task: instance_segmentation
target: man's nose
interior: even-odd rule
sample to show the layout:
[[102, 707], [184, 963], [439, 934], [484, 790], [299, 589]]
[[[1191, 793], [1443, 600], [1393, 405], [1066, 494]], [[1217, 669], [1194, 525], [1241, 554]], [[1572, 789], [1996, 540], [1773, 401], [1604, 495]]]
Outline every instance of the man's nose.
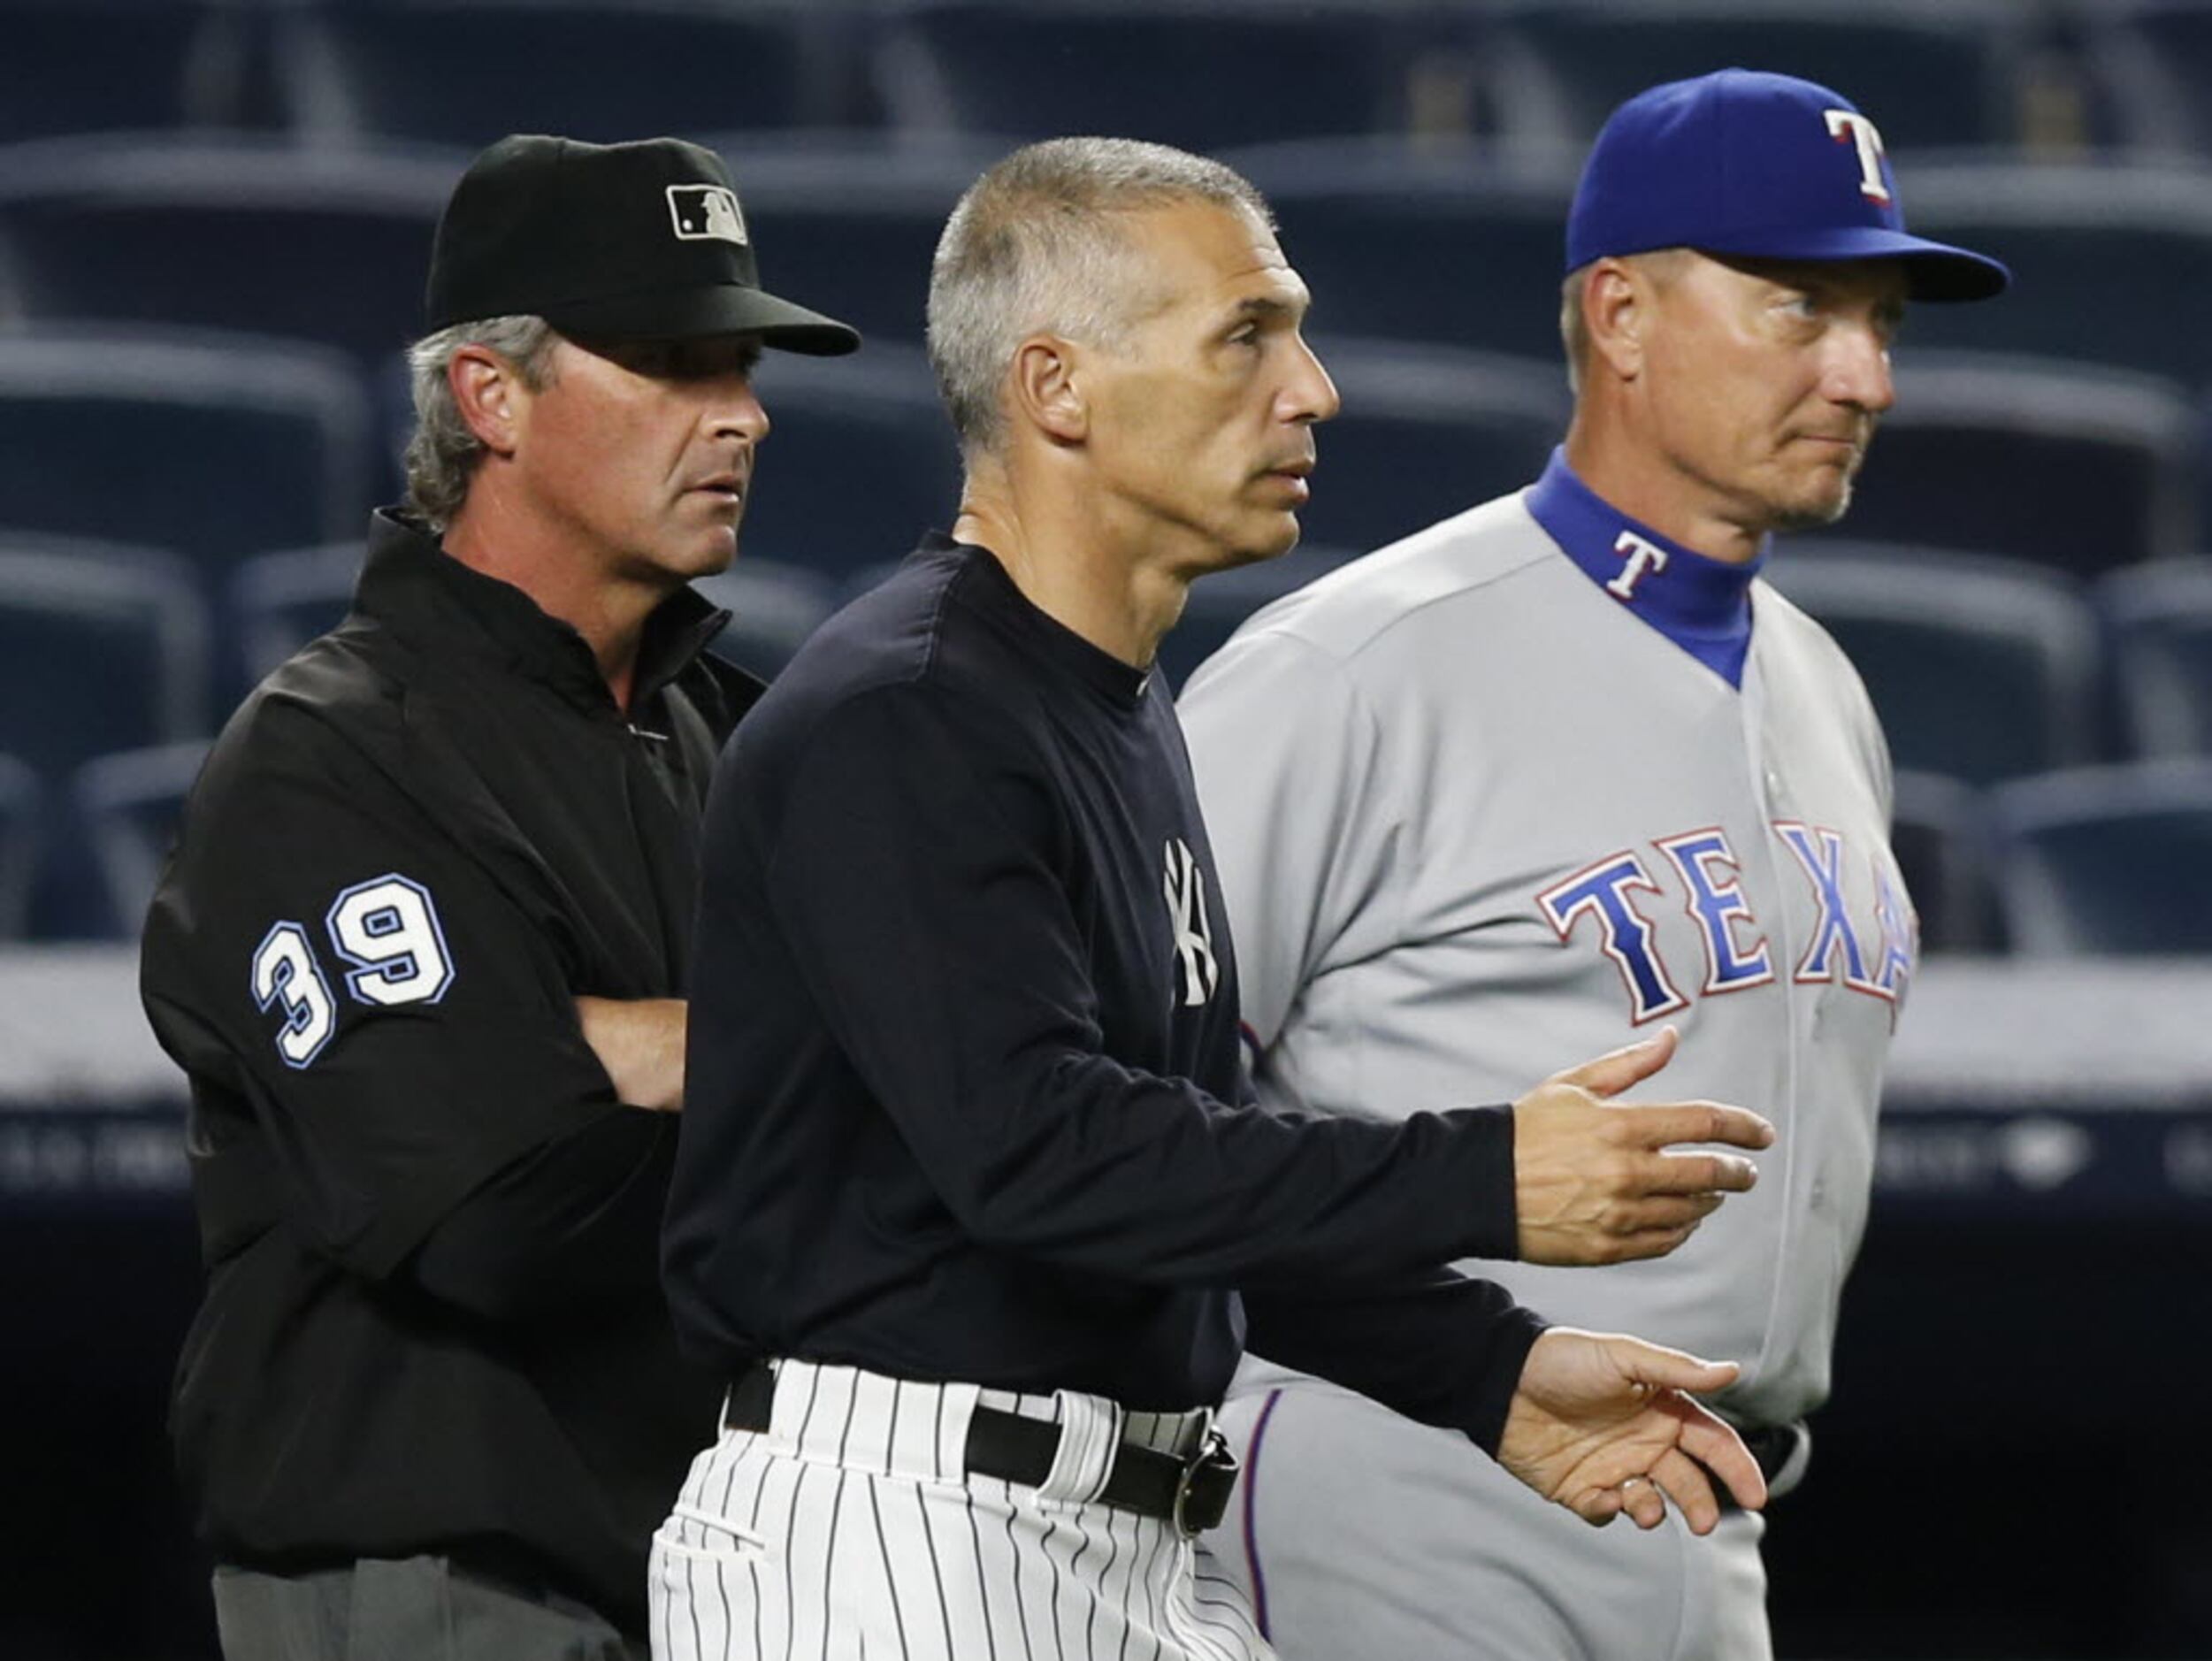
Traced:
[[1833, 402], [1856, 406], [1879, 415], [1894, 406], [1895, 394], [1887, 336], [1870, 324], [1846, 330], [1837, 342], [1827, 370], [1825, 394]]

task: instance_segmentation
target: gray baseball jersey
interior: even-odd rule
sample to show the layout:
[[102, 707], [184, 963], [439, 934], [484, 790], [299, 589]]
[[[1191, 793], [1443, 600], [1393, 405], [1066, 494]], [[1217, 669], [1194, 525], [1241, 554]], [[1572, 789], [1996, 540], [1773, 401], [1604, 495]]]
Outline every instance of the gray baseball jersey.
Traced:
[[[1515, 1098], [1549, 1073], [1674, 1022], [1683, 1043], [1645, 1097], [1731, 1099], [1767, 1114], [1780, 1132], [1751, 1193], [1733, 1198], [1669, 1258], [1603, 1270], [1480, 1266], [1554, 1321], [1634, 1334], [1743, 1366], [1722, 1407], [1752, 1426], [1794, 1420], [1825, 1397], [1837, 1301], [1864, 1222], [1881, 1065], [1914, 963], [1914, 920], [1887, 842], [1889, 768], [1877, 723], [1855, 671], [1825, 632], [1749, 572], [1703, 559], [1605, 506], [1558, 460], [1535, 488], [1473, 509], [1349, 566], [1264, 611], [1192, 678], [1181, 706], [1238, 952], [1263, 1092], [1333, 1111], [1388, 1117], [1450, 1103]], [[1313, 1532], [1314, 1559], [1344, 1557], [1346, 1485], [1405, 1482], [1375, 1526], [1419, 1536], [1500, 1527], [1527, 1542], [1531, 1581], [1543, 1583], [1542, 1504], [1468, 1450], [1458, 1494], [1495, 1516], [1457, 1515], [1432, 1436], [1387, 1453], [1376, 1409], [1317, 1382], [1251, 1362], [1238, 1382], [1248, 1434], [1276, 1391], [1304, 1421], [1336, 1405], [1341, 1468], [1260, 1459], [1259, 1555]], [[1483, 1626], [1511, 1626], [1477, 1576], [1381, 1570], [1390, 1602], [1473, 1646]], [[1680, 1595], [1680, 1574], [1623, 1527], [1604, 1531], [1619, 1575]], [[1395, 1654], [1359, 1626], [1356, 1588], [1327, 1598], [1342, 1653]], [[1325, 1655], [1281, 1616], [1295, 1592], [1277, 1573], [1267, 1583], [1285, 1656]], [[1627, 1611], [1643, 1635], [1611, 1654], [1649, 1654], [1649, 1613]], [[1533, 1650], [1526, 1636], [1497, 1654], [1580, 1653], [1574, 1641]], [[1407, 1555], [1361, 1531], [1371, 1564]], [[1728, 1529], [1753, 1555], [1757, 1530]]]

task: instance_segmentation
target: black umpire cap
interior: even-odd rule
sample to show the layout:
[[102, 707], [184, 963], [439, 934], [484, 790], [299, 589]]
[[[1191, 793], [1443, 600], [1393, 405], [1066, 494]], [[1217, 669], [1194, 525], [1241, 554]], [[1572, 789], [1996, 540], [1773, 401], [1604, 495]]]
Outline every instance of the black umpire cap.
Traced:
[[748, 331], [782, 349], [823, 356], [852, 352], [861, 341], [853, 328], [768, 293], [761, 287], [755, 255], [739, 203], [721, 159], [709, 149], [677, 139], [659, 138], [604, 146], [549, 135], [509, 135], [474, 159], [457, 184], [437, 227], [425, 296], [430, 329], [504, 315], [536, 315], [566, 334], [660, 340]]

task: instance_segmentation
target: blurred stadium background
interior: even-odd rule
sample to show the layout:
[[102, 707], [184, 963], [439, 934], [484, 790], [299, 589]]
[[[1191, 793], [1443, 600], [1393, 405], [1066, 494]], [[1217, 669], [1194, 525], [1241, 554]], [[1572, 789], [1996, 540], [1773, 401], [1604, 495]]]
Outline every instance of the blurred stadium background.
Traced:
[[864, 328], [869, 348], [845, 364], [775, 358], [760, 377], [776, 425], [739, 569], [716, 586], [739, 616], [731, 649], [763, 672], [955, 499], [957, 469], [919, 348], [927, 258], [945, 210], [981, 165], [1021, 139], [1087, 130], [1156, 138], [1224, 155], [1262, 185], [1317, 301], [1313, 330], [1345, 394], [1297, 555], [1199, 587], [1168, 668], [1178, 677], [1282, 586], [1534, 476], [1566, 410], [1554, 328], [1561, 227], [1579, 151], [1611, 105], [1641, 85], [1734, 62], [1834, 84], [1881, 125], [1913, 226], [2006, 257], [2017, 289], [1992, 306], [1915, 310], [1899, 352], [1900, 394], [1845, 525], [1781, 549], [1772, 573], [1853, 651], [1885, 716], [1900, 771], [1898, 838], [1930, 953], [1901, 1025], [1873, 1213], [1809, 1486], [1777, 1506], [1770, 1539], [1777, 1639], [1785, 1657], [2212, 1656], [2212, 1463], [2194, 1349], [2212, 1307], [2212, 571], [2203, 518], [2212, 431], [2212, 4], [2204, 0], [0, 0], [0, 1655], [20, 1661], [212, 1657], [203, 1565], [183, 1535], [160, 1428], [168, 1368], [197, 1284], [175, 1082], [138, 1019], [131, 936], [203, 745], [246, 686], [344, 609], [365, 509], [394, 494], [410, 338], [435, 212], [472, 149], [509, 130], [698, 137], [728, 157], [771, 283]]

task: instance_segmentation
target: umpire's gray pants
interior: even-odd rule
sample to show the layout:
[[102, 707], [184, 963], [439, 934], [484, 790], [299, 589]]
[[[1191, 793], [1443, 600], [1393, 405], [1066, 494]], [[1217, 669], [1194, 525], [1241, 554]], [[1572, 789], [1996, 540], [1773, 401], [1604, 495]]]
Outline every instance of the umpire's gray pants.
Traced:
[[443, 1558], [418, 1557], [405, 1559], [359, 1561], [353, 1567], [287, 1577], [222, 1566], [214, 1573], [214, 1597], [222, 1650], [226, 1661], [647, 1661], [647, 1646], [629, 1644], [605, 1619], [578, 1604], [542, 1602], [454, 1572]]

